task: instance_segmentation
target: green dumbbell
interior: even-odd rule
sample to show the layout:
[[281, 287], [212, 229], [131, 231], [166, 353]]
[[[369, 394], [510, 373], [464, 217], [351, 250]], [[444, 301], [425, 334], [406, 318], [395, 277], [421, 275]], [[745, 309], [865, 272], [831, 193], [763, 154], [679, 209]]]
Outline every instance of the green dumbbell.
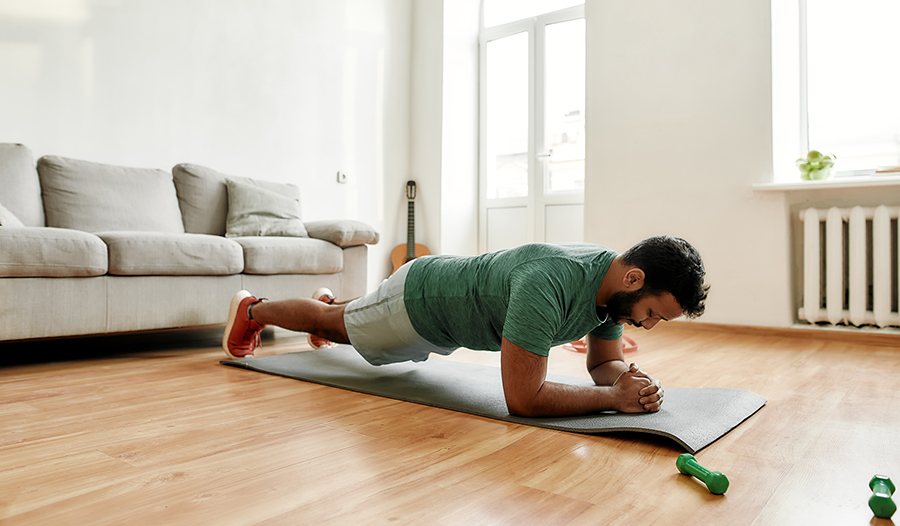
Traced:
[[678, 469], [682, 474], [694, 476], [704, 482], [711, 493], [718, 495], [724, 494], [729, 486], [729, 482], [727, 478], [723, 473], [716, 471], [709, 471], [697, 462], [693, 455], [685, 453], [680, 455], [675, 462]]
[[895, 486], [892, 482], [889, 477], [875, 474], [868, 485], [873, 492], [868, 502], [869, 506], [872, 510], [875, 516], [879, 518], [888, 519], [894, 514], [897, 508], [891, 497], [895, 490]]

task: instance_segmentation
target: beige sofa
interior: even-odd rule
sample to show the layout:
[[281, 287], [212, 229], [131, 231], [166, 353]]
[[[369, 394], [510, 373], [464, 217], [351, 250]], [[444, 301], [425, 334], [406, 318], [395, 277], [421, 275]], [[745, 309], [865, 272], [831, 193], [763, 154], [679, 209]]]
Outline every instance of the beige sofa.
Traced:
[[300, 219], [299, 190], [296, 186], [228, 176], [198, 165], [180, 164], [170, 171], [122, 167], [50, 156], [42, 157], [36, 164], [29, 149], [21, 144], [0, 144], [0, 299], [0, 341], [216, 325], [226, 322], [229, 300], [241, 288], [271, 300], [309, 296], [320, 286], [330, 287], [339, 299], [351, 299], [366, 293], [367, 246], [378, 242], [378, 233], [364, 223], [349, 220], [305, 222]]

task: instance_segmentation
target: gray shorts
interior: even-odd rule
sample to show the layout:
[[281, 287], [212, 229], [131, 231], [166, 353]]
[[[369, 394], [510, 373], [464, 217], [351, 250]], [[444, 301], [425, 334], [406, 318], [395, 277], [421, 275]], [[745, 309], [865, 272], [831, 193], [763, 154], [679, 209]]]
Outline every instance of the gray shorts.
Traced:
[[387, 279], [383, 281], [375, 291], [347, 304], [344, 314], [344, 320], [348, 336], [352, 345], [365, 360], [373, 365], [382, 365], [407, 361], [421, 362], [426, 360], [431, 352], [448, 355], [457, 349], [439, 347], [428, 342], [417, 333], [410, 322], [403, 299], [405, 279], [412, 262], [408, 262]]

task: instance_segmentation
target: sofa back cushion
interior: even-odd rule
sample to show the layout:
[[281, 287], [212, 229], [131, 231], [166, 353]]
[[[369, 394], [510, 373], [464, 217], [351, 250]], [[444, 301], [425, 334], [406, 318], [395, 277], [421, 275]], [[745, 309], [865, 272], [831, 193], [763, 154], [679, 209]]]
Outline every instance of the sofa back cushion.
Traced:
[[0, 143], [0, 202], [17, 218], [26, 226], [45, 226], [44, 210], [41, 200], [41, 188], [32, 153], [28, 148], [21, 144]]
[[228, 198], [226, 179], [252, 184], [298, 201], [299, 206], [300, 192], [296, 186], [227, 175], [210, 168], [194, 164], [185, 163], [174, 166], [172, 172], [184, 223], [185, 232], [225, 236], [228, 211]]
[[164, 170], [123, 167], [52, 156], [45, 156], [38, 160], [37, 167], [40, 178], [47, 226], [94, 232], [123, 230], [128, 231], [153, 231], [173, 233], [185, 233], [172, 176]]

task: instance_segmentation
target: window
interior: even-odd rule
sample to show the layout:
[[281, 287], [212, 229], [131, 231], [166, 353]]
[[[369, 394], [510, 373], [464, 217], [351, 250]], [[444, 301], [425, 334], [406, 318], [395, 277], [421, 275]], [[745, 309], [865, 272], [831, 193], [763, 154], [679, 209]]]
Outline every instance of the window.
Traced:
[[878, 167], [885, 171], [900, 164], [900, 70], [894, 61], [900, 51], [900, 31], [895, 27], [900, 16], [900, 2], [895, 0], [800, 0], [800, 136], [801, 157], [809, 149], [836, 156], [835, 170], [838, 175], [872, 175]]

